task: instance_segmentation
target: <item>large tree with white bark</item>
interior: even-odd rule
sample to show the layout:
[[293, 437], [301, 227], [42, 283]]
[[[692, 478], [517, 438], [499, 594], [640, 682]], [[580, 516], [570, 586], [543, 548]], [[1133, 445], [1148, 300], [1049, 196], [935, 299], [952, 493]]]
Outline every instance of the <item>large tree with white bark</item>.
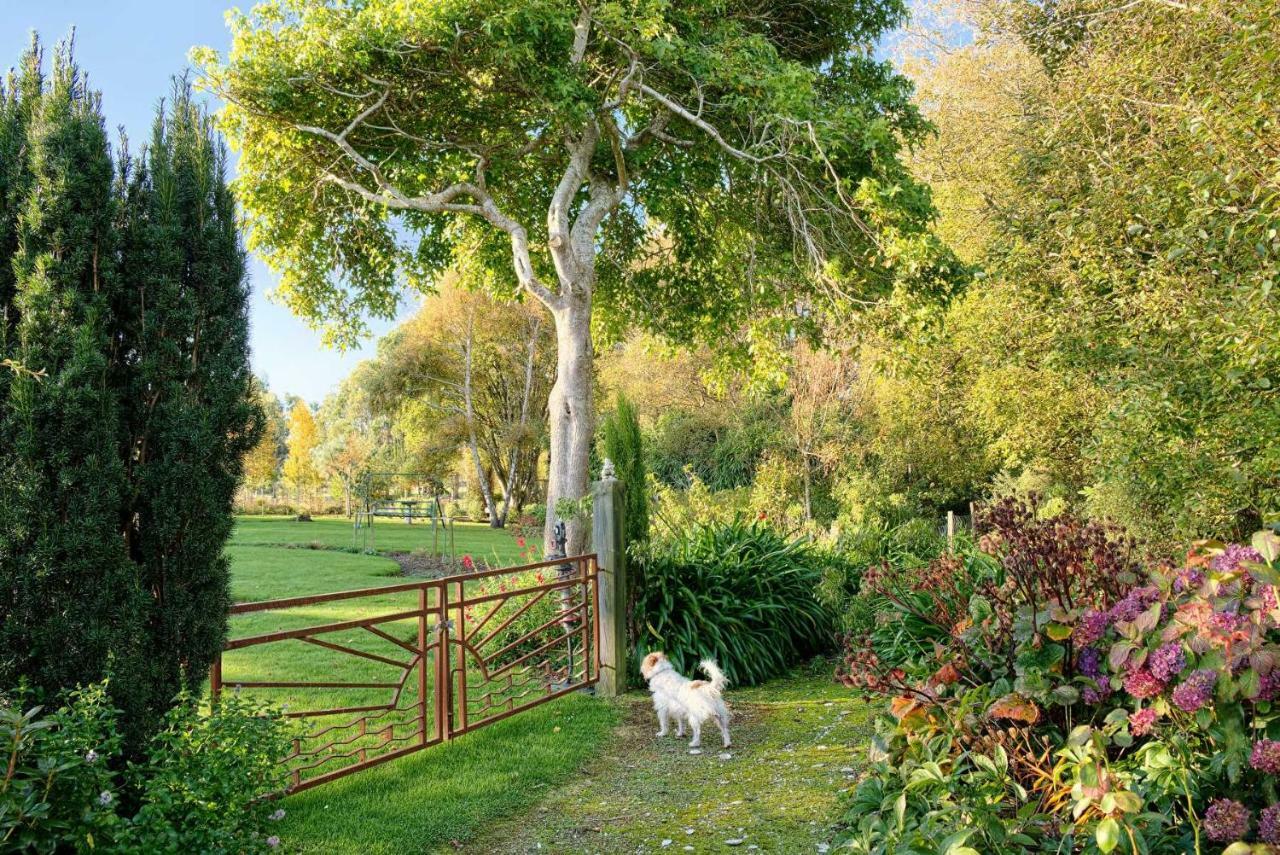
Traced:
[[[207, 86], [226, 101], [222, 124], [240, 155], [239, 193], [252, 226], [250, 246], [281, 274], [281, 294], [296, 312], [326, 325], [337, 342], [361, 334], [364, 316], [391, 314], [404, 287], [426, 288], [449, 265], [463, 261], [493, 270], [494, 289], [535, 299], [552, 315], [557, 341], [557, 376], [549, 398], [551, 457], [547, 504], [585, 495], [592, 433], [592, 333], [637, 325], [679, 341], [709, 340], [742, 357], [766, 364], [769, 341], [801, 332], [823, 306], [863, 305], [946, 277], [925, 247], [929, 194], [903, 172], [898, 153], [925, 132], [905, 81], [873, 56], [872, 43], [904, 17], [903, 0], [797, 0], [786, 4], [715, 0], [276, 0], [231, 18], [232, 48], [223, 58], [207, 48], [195, 52]], [[581, 527], [570, 525], [570, 549], [583, 545]]]

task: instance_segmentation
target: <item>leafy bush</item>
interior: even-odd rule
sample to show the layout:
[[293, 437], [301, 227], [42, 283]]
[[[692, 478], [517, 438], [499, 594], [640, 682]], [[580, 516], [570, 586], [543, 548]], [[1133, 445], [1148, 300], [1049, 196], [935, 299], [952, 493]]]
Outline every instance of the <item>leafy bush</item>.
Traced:
[[831, 554], [840, 558], [826, 563], [818, 592], [819, 598], [840, 615], [841, 630], [864, 635], [872, 630], [876, 614], [885, 611], [884, 604], [871, 597], [859, 597], [864, 572], [870, 567], [887, 565], [905, 570], [921, 566], [942, 554], [948, 545], [932, 520], [911, 517], [892, 524], [880, 518], [865, 521], [839, 533]]
[[[523, 595], [509, 599], [495, 611], [493, 601], [466, 607], [466, 624], [473, 628], [483, 621], [482, 639], [496, 631], [496, 635], [483, 648], [482, 653], [487, 656], [511, 647], [491, 668], [514, 660], [565, 634], [565, 627], [555, 620], [563, 604], [560, 591], [553, 591], [530, 605], [537, 595]], [[468, 595], [472, 597], [497, 596], [511, 591], [531, 588], [554, 582], [558, 579], [554, 566], [516, 573], [485, 577], [468, 583]], [[511, 623], [503, 627], [504, 622], [512, 618]]]
[[851, 643], [842, 677], [848, 685], [892, 697], [888, 714], [877, 724], [873, 778], [861, 784], [849, 810], [843, 843], [860, 853], [914, 851], [920, 840], [945, 841], [944, 851], [1164, 852], [1202, 852], [1209, 843], [1240, 854], [1280, 844], [1280, 718], [1273, 703], [1280, 695], [1280, 539], [1270, 532], [1255, 536], [1255, 548], [1200, 543], [1180, 566], [1141, 566], [1127, 541], [1104, 528], [1063, 515], [1044, 520], [1029, 506], [1008, 499], [991, 510], [980, 556], [942, 558], [916, 573], [870, 574], [863, 585], [938, 630], [925, 645], [899, 651], [897, 660]]
[[0, 783], [0, 850], [41, 852], [97, 850], [124, 853], [185, 852], [233, 853], [267, 851], [280, 843], [269, 828], [284, 813], [261, 796], [283, 789], [286, 782], [279, 759], [289, 750], [289, 737], [283, 719], [231, 696], [205, 716], [191, 697], [182, 697], [166, 715], [161, 729], [151, 738], [142, 762], [123, 762], [118, 711], [110, 705], [103, 683], [67, 694], [64, 705], [47, 715], [39, 705], [23, 711], [21, 704], [0, 704], [0, 752], [12, 760]]
[[738, 521], [725, 525], [696, 525], [678, 538], [636, 558], [643, 563], [644, 590], [638, 592], [636, 622], [642, 632], [635, 651], [637, 662], [651, 650], [663, 649], [681, 672], [689, 675], [702, 657], [714, 656], [733, 684], [753, 685], [782, 673], [795, 663], [829, 647], [834, 626], [831, 613], [814, 595], [826, 559], [804, 541], [789, 541], [765, 526]]

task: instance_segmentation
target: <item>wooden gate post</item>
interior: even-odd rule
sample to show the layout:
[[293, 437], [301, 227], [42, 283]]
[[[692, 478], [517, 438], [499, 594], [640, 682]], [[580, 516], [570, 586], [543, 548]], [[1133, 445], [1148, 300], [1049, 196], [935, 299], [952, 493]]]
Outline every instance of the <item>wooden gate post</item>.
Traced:
[[627, 633], [627, 582], [625, 545], [623, 539], [623, 519], [622, 484], [616, 479], [612, 462], [606, 459], [602, 471], [601, 480], [593, 483], [593, 544], [599, 566], [597, 612], [600, 630], [600, 678], [596, 688], [602, 697], [616, 697], [625, 690], [628, 664]]

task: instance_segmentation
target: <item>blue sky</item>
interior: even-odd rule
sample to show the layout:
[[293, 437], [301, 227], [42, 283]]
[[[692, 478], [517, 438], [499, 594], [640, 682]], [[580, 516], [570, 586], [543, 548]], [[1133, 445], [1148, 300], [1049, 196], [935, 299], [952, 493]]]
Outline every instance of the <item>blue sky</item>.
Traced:
[[[123, 126], [134, 143], [147, 139], [158, 99], [168, 92], [170, 77], [188, 67], [187, 51], [198, 43], [224, 50], [229, 39], [223, 16], [234, 0], [0, 0], [0, 68], [14, 65], [34, 28], [49, 47], [76, 27], [76, 55], [94, 87], [101, 90], [108, 127]], [[250, 275], [253, 292], [251, 306], [253, 366], [259, 375], [266, 378], [276, 393], [294, 393], [316, 403], [373, 349], [371, 340], [364, 351], [340, 353], [323, 347], [320, 335], [266, 296], [275, 288], [275, 277], [260, 261], [251, 258]], [[375, 333], [385, 331], [391, 324], [374, 322]], [[254, 0], [240, 0], [246, 6]]]

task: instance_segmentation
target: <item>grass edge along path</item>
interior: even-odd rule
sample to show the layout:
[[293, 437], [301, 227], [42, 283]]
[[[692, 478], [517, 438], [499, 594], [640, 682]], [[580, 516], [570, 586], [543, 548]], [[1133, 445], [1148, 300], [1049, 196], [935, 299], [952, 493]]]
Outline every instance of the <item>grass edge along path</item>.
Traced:
[[574, 777], [594, 757], [620, 717], [620, 706], [583, 694], [572, 694], [526, 711], [448, 742], [283, 799], [286, 816], [277, 830], [287, 851], [363, 855], [449, 851], [481, 832], [487, 824], [534, 806], [551, 788]]
[[704, 737], [704, 753], [690, 756], [684, 740], [655, 738], [656, 722], [648, 694], [632, 691], [620, 701], [622, 721], [580, 777], [552, 790], [532, 812], [506, 819], [457, 849], [469, 853], [714, 853], [723, 852], [824, 853], [865, 761], [872, 707], [832, 681], [830, 663], [818, 661], [785, 678], [758, 687], [727, 692], [735, 718], [731, 729], [735, 747], [723, 753], [716, 738]]

